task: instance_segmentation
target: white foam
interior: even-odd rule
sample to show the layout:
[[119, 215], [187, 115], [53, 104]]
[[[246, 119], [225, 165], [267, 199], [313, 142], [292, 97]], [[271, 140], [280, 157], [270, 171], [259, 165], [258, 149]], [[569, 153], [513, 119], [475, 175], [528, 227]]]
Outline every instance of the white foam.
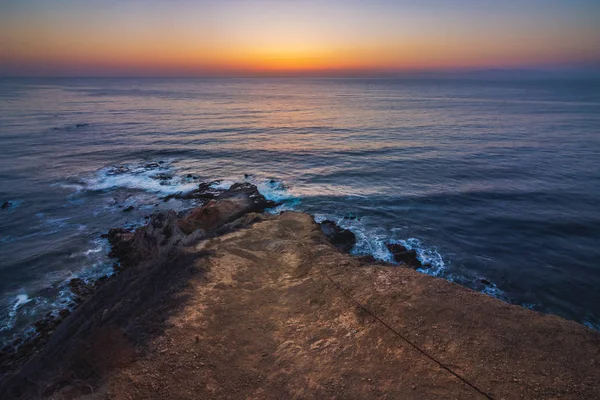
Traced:
[[490, 283], [490, 284], [485, 287], [481, 292], [497, 298], [502, 300], [504, 296], [504, 292], [500, 289], [499, 289], [497, 285], [491, 282]]
[[583, 326], [584, 325], [591, 329], [595, 330], [600, 331], [600, 323], [597, 323], [595, 324], [588, 320], [584, 320], [583, 322]]
[[315, 221], [320, 222], [327, 219], [334, 221], [340, 227], [351, 230], [356, 236], [357, 242], [352, 252], [353, 254], [362, 255], [370, 255], [379, 260], [391, 263], [395, 263], [393, 255], [386, 246], [387, 243], [392, 243], [400, 244], [411, 250], [415, 250], [418, 258], [424, 266], [417, 271], [435, 276], [442, 276], [446, 270], [446, 265], [441, 255], [436, 248], [426, 246], [417, 238], [398, 239], [394, 238], [402, 231], [400, 228], [393, 228], [389, 230], [379, 227], [373, 228], [367, 226], [368, 219], [350, 219], [328, 214], [315, 214]]
[[[82, 261], [80, 271], [65, 271], [57, 276], [46, 276], [43, 282], [60, 282], [55, 287], [57, 291], [56, 295], [51, 297], [41, 296], [30, 297], [23, 289], [15, 296], [12, 305], [2, 321], [0, 331], [5, 332], [15, 328], [19, 315], [28, 316], [44, 315], [49, 312], [56, 316], [59, 310], [71, 307], [73, 300], [73, 294], [69, 286], [69, 281], [74, 278], [80, 278], [87, 282], [93, 282], [103, 276], [110, 276], [114, 274], [113, 263], [108, 257], [109, 246], [106, 239], [97, 239], [90, 242], [90, 248], [69, 257], [74, 258], [80, 257]], [[31, 332], [14, 332], [13, 339], [18, 335], [24, 335], [35, 334], [35, 329]]]
[[[338, 226], [351, 231], [355, 234], [357, 241], [351, 253], [357, 255], [370, 255], [379, 260], [390, 263], [396, 264], [393, 255], [387, 247], [385, 243], [400, 244], [408, 249], [417, 251], [417, 257], [423, 266], [416, 271], [433, 276], [442, 277], [450, 281], [463, 282], [463, 277], [459, 277], [449, 272], [443, 257], [435, 247], [425, 245], [420, 239], [414, 238], [397, 239], [398, 235], [402, 234], [403, 229], [399, 228], [386, 229], [379, 227], [368, 227], [368, 218], [356, 219], [343, 218], [338, 215], [317, 213], [313, 216], [318, 223], [328, 220], [334, 221]], [[481, 292], [500, 299], [504, 299], [504, 292], [495, 284], [491, 282]]]
[[267, 199], [281, 204], [270, 211], [273, 213], [277, 214], [281, 212], [294, 210], [301, 203], [300, 198], [294, 195], [282, 181], [270, 179], [260, 180], [256, 180], [253, 178], [246, 179], [257, 186], [258, 191]]
[[26, 293], [20, 293], [14, 297], [14, 302], [10, 309], [7, 317], [0, 328], [0, 331], [6, 331], [11, 330], [14, 326], [16, 322], [17, 317], [19, 308], [20, 308], [25, 304], [29, 303], [31, 300]]
[[[80, 178], [79, 184], [63, 184], [62, 187], [71, 187], [76, 190], [103, 191], [123, 188], [167, 195], [182, 192], [191, 191], [197, 187], [197, 183], [181, 177], [172, 175], [173, 169], [169, 163], [159, 164], [148, 164], [140, 163], [138, 164], [127, 164], [119, 166], [112, 166], [101, 169], [91, 176]], [[159, 175], [173, 176], [171, 178], [163, 179], [158, 179]]]
[[216, 181], [211, 184], [210, 187], [217, 190], [227, 190], [236, 183], [235, 182], [231, 180], [224, 180], [220, 181]]

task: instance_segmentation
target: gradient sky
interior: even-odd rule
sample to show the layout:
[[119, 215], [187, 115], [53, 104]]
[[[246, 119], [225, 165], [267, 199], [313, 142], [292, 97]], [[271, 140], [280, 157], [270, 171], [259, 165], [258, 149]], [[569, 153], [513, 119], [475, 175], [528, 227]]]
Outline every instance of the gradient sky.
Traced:
[[219, 0], [0, 0], [0, 75], [161, 76], [326, 74], [381, 73], [432, 70], [454, 70], [500, 68], [597, 68], [600, 64], [600, 0], [420, 0], [345, 0]]

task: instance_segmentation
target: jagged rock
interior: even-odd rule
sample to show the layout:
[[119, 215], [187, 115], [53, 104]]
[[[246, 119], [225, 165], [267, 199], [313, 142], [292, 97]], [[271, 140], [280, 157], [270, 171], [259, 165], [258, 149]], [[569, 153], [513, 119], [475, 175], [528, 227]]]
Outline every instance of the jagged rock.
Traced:
[[[173, 194], [167, 195], [162, 200], [166, 202], [174, 198], [179, 199], [189, 200], [194, 199], [209, 200], [213, 199], [217, 197], [225, 191], [222, 189], [216, 189], [212, 187], [212, 185], [220, 183], [219, 179], [214, 181], [200, 183], [197, 189], [191, 191], [185, 192], [180, 192]], [[192, 178], [196, 180], [196, 177]]]
[[[151, 217], [149, 223], [133, 232], [123, 229], [111, 229], [106, 236], [111, 246], [110, 256], [119, 260], [123, 269], [132, 266], [142, 261], [163, 256], [176, 244], [193, 241], [213, 233], [218, 229], [246, 214], [262, 212], [266, 209], [277, 205], [260, 194], [256, 186], [248, 183], [235, 184], [228, 190], [219, 192], [218, 200], [212, 200], [203, 206], [193, 210], [181, 218], [173, 211], [158, 213]], [[212, 196], [215, 189], [211, 187], [216, 181], [200, 184], [197, 195], [202, 193]]]
[[124, 174], [129, 172], [130, 170], [128, 167], [124, 166], [115, 166], [111, 168], [110, 169], [107, 173], [107, 175], [111, 176], [115, 175], [119, 175]]
[[254, 212], [255, 213], [261, 212], [268, 208], [276, 207], [277, 203], [266, 199], [258, 190], [255, 186], [249, 183], [236, 183], [227, 190], [220, 193], [217, 200], [212, 200], [202, 207], [192, 210], [186, 217], [179, 221], [179, 226], [184, 233], [189, 234], [194, 231], [200, 229], [206, 232], [213, 231], [245, 214]]
[[171, 194], [170, 194], [164, 197], [163, 200], [164, 202], [168, 202], [170, 200], [174, 198], [184, 198], [181, 196], [183, 196], [182, 192], [177, 192], [179, 193]]
[[76, 300], [80, 302], [90, 297], [94, 292], [94, 288], [93, 284], [86, 283], [86, 282], [79, 278], [74, 278], [69, 281], [69, 286], [71, 290], [76, 297]]
[[344, 252], [350, 252], [356, 243], [356, 237], [354, 233], [349, 230], [339, 227], [334, 221], [326, 220], [320, 223], [321, 229], [328, 238], [331, 243], [340, 250]]
[[177, 226], [177, 212], [170, 210], [167, 212], [163, 212], [152, 215], [149, 223], [133, 232], [118, 228], [109, 230], [107, 237], [111, 246], [111, 251], [108, 255], [119, 260], [122, 268], [127, 268], [145, 260], [163, 256], [167, 253], [174, 243], [179, 240], [184, 236]]
[[418, 260], [416, 251], [407, 249], [406, 247], [399, 244], [387, 243], [386, 246], [393, 255], [396, 262], [401, 263], [414, 268], [420, 268], [423, 264]]
[[134, 251], [133, 244], [133, 237], [134, 233], [122, 228], [111, 228], [106, 236], [111, 245], [111, 249], [109, 256], [120, 260], [123, 266], [136, 264], [137, 260], [133, 258]]
[[151, 176], [152, 179], [164, 181], [169, 180], [170, 180], [174, 177], [172, 175], [164, 173], [160, 173], [162, 174], [159, 174]]

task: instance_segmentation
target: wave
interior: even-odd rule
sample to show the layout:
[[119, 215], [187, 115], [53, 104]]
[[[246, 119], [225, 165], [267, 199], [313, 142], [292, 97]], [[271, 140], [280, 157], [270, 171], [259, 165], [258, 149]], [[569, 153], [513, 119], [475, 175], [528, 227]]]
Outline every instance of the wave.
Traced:
[[171, 162], [165, 161], [137, 163], [115, 165], [103, 168], [91, 175], [77, 178], [72, 182], [61, 183], [62, 187], [75, 189], [77, 192], [84, 191], [106, 191], [121, 188], [144, 191], [159, 194], [166, 195], [193, 190], [197, 185], [197, 178], [193, 176], [176, 176]]
[[[145, 203], [154, 205], [159, 199], [172, 194], [193, 191], [202, 181], [199, 177], [179, 170], [173, 160], [160, 160], [128, 163], [108, 166], [88, 174], [71, 178], [59, 186], [75, 191], [70, 196], [79, 196], [88, 192], [105, 192], [119, 190], [141, 191], [143, 195], [128, 195], [120, 206]], [[106, 240], [98, 238], [91, 241], [89, 246], [68, 257], [82, 267], [76, 271], [63, 271], [60, 279], [49, 280], [52, 293], [28, 292], [22, 289], [8, 302], [9, 306], [3, 313], [5, 317], [0, 322], [0, 332], [24, 335], [17, 326], [21, 316], [28, 320], [47, 313], [56, 315], [61, 309], [74, 307], [73, 296], [69, 287], [69, 280], [79, 278], [87, 282], [92, 282], [103, 276], [113, 275], [112, 261], [108, 258], [109, 246]], [[361, 218], [340, 214], [312, 212], [316, 221], [333, 220], [340, 226], [351, 231], [356, 235], [357, 241], [352, 253], [356, 255], [370, 255], [381, 261], [396, 264], [386, 244], [397, 243], [417, 252], [417, 257], [424, 265], [417, 271], [465, 284], [465, 278], [449, 273], [447, 263], [437, 248], [413, 237], [402, 237], [402, 229], [377, 227], [368, 217]], [[305, 211], [302, 206], [302, 196], [295, 193], [307, 195], [306, 191], [294, 190], [281, 180], [263, 176], [245, 175], [242, 179], [257, 186], [260, 193], [268, 199], [276, 202], [280, 205], [269, 212], [276, 213], [289, 210]], [[482, 292], [501, 299], [504, 293], [495, 284], [484, 278], [478, 278], [476, 284], [466, 284]], [[241, 179], [229, 177], [212, 183], [211, 188], [225, 190]], [[69, 224], [69, 218], [44, 219], [46, 226], [55, 229], [60, 229]], [[129, 226], [134, 228], [144, 223], [144, 219], [137, 215], [128, 218], [136, 221]], [[193, 202], [181, 205], [188, 208], [197, 205]], [[25, 334], [35, 334], [35, 330], [29, 332]]]
[[20, 293], [15, 296], [9, 311], [6, 317], [0, 320], [0, 332], [8, 331], [14, 328], [17, 318], [17, 314], [19, 309], [25, 304], [29, 303], [31, 300], [26, 293]]
[[103, 276], [110, 276], [114, 274], [113, 261], [108, 258], [109, 245], [106, 239], [97, 238], [90, 241], [90, 246], [77, 253], [71, 254], [69, 258], [80, 260], [81, 269], [74, 271], [58, 271], [60, 276], [45, 276], [32, 286], [39, 288], [27, 290], [23, 287], [3, 300], [4, 305], [0, 321], [0, 347], [11, 344], [17, 337], [28, 338], [36, 334], [33, 324], [40, 316], [47, 315], [58, 316], [60, 310], [66, 309], [71, 310], [75, 307], [74, 296], [68, 283], [74, 278], [79, 278], [88, 283], [92, 283]]
[[471, 279], [463, 275], [459, 275], [448, 269], [448, 264], [436, 247], [423, 243], [419, 238], [399, 238], [402, 229], [398, 228], [387, 229], [370, 225], [368, 217], [360, 218], [347, 215], [317, 213], [313, 216], [318, 223], [327, 220], [335, 221], [338, 226], [351, 231], [355, 234], [357, 241], [352, 251], [353, 255], [369, 255], [378, 260], [392, 264], [398, 264], [386, 244], [400, 244], [410, 250], [415, 250], [422, 267], [415, 269], [419, 272], [429, 275], [443, 278], [447, 280], [461, 284], [506, 302], [506, 293], [486, 277], [479, 276]]

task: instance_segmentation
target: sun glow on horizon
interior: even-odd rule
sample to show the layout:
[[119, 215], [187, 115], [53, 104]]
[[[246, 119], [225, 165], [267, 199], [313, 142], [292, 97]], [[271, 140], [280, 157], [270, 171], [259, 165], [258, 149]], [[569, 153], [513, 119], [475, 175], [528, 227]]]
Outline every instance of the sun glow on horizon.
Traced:
[[32, 73], [161, 74], [201, 74], [238, 73], [259, 74], [322, 71], [401, 71], [425, 69], [445, 69], [600, 64], [600, 30], [594, 22], [600, 15], [600, 8], [587, 0], [575, 0], [570, 8], [538, 0], [526, 0], [519, 6], [487, 4], [483, 8], [470, 0], [450, 2], [425, 1], [419, 6], [407, 1], [375, 0], [368, 6], [360, 2], [331, 0], [320, 2], [298, 0], [276, 2], [267, 0], [218, 2], [214, 1], [184, 2], [97, 2], [9, 0], [7, 4], [0, 5], [0, 74], [26, 70]]

